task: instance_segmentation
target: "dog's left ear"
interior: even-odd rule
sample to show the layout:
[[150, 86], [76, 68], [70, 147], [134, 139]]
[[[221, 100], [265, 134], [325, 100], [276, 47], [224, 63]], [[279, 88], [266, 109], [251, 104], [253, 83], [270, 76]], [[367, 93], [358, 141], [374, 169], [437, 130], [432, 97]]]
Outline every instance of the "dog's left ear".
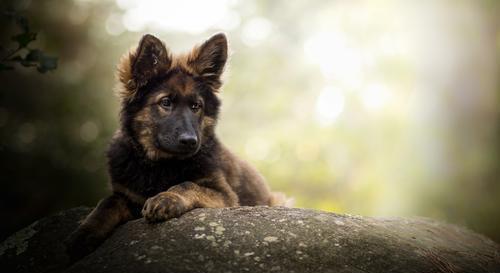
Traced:
[[223, 73], [228, 56], [228, 43], [225, 34], [220, 33], [214, 35], [198, 47], [194, 49], [189, 60], [188, 65], [193, 69], [196, 74], [211, 83], [216, 88], [220, 88], [220, 77]]

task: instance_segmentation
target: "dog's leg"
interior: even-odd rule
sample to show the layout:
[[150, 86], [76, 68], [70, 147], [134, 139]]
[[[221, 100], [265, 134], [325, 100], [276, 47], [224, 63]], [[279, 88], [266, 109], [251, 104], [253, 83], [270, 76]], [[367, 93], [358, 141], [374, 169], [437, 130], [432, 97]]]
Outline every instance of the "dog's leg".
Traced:
[[238, 197], [226, 182], [224, 178], [218, 177], [213, 180], [215, 178], [201, 180], [196, 183], [190, 182], [185, 182], [170, 188], [169, 190], [162, 192], [146, 201], [142, 211], [143, 216], [150, 222], [164, 221], [171, 218], [179, 216], [195, 208], [214, 208], [238, 206]]
[[129, 206], [129, 201], [123, 196], [119, 194], [114, 194], [100, 201], [97, 206], [86, 218], [83, 222], [65, 241], [67, 254], [70, 256], [71, 263], [85, 256], [96, 249], [110, 234], [118, 225], [127, 221], [133, 219], [133, 214]]

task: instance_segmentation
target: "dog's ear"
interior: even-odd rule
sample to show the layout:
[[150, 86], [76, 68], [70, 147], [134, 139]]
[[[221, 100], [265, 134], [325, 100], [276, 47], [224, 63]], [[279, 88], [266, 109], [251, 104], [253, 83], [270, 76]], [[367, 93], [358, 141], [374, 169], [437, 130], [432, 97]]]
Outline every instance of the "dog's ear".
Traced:
[[228, 56], [228, 46], [226, 36], [222, 33], [214, 35], [202, 44], [193, 50], [188, 64], [194, 71], [197, 75], [202, 77], [209, 82], [216, 88], [220, 87], [220, 77], [223, 73]]
[[161, 41], [152, 35], [148, 34], [143, 36], [136, 50], [124, 55], [121, 60], [118, 66], [118, 77], [121, 83], [117, 91], [119, 96], [124, 100], [132, 101], [133, 100], [138, 90], [145, 85], [152, 79], [160, 75], [166, 74], [171, 66], [172, 60], [167, 49]]
[[157, 76], [167, 72], [171, 64], [171, 59], [165, 46], [159, 39], [152, 35], [146, 33], [142, 38], [136, 51], [136, 56], [134, 61], [132, 64], [132, 77], [138, 88], [139, 88], [147, 84], [149, 80], [150, 80]]

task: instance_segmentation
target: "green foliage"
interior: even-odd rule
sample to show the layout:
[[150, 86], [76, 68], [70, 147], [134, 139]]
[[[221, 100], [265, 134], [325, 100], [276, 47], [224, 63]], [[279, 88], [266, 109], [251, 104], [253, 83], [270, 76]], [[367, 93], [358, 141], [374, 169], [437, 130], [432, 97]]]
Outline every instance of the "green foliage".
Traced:
[[[1, 51], [4, 55], [0, 62], [0, 71], [13, 70], [14, 68], [14, 64], [17, 63], [25, 67], [35, 67], [39, 73], [44, 73], [53, 70], [57, 68], [57, 58], [52, 56], [47, 55], [39, 49], [32, 49], [28, 46], [37, 39], [37, 33], [32, 31], [31, 30], [27, 19], [13, 11], [5, 12], [5, 16], [10, 20], [8, 21], [15, 23], [20, 28], [21, 32], [12, 36], [11, 40], [17, 44], [16, 48], [9, 50], [11, 51], [5, 50], [3, 46], [1, 46]], [[24, 51], [24, 57], [22, 56]]]

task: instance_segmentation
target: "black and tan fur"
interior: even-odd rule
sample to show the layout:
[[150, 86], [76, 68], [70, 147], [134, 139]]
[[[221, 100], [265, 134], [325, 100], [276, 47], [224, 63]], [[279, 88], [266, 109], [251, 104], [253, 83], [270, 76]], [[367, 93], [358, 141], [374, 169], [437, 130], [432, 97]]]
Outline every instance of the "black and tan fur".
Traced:
[[[238, 206], [279, 205], [284, 201], [283, 195], [271, 193], [260, 174], [248, 164], [234, 155], [220, 143], [213, 131], [217, 121], [220, 104], [217, 94], [222, 83], [221, 76], [224, 70], [228, 54], [227, 41], [224, 34], [217, 34], [184, 55], [172, 55], [159, 39], [151, 35], [145, 35], [140, 42], [138, 48], [123, 57], [118, 67], [118, 93], [122, 101], [120, 128], [112, 139], [107, 155], [111, 181], [112, 195], [102, 200], [76, 231], [67, 240], [68, 252], [74, 259], [93, 251], [119, 224], [143, 216], [150, 222], [156, 222], [179, 216], [195, 208], [212, 208]], [[187, 134], [188, 142], [176, 142]]]

